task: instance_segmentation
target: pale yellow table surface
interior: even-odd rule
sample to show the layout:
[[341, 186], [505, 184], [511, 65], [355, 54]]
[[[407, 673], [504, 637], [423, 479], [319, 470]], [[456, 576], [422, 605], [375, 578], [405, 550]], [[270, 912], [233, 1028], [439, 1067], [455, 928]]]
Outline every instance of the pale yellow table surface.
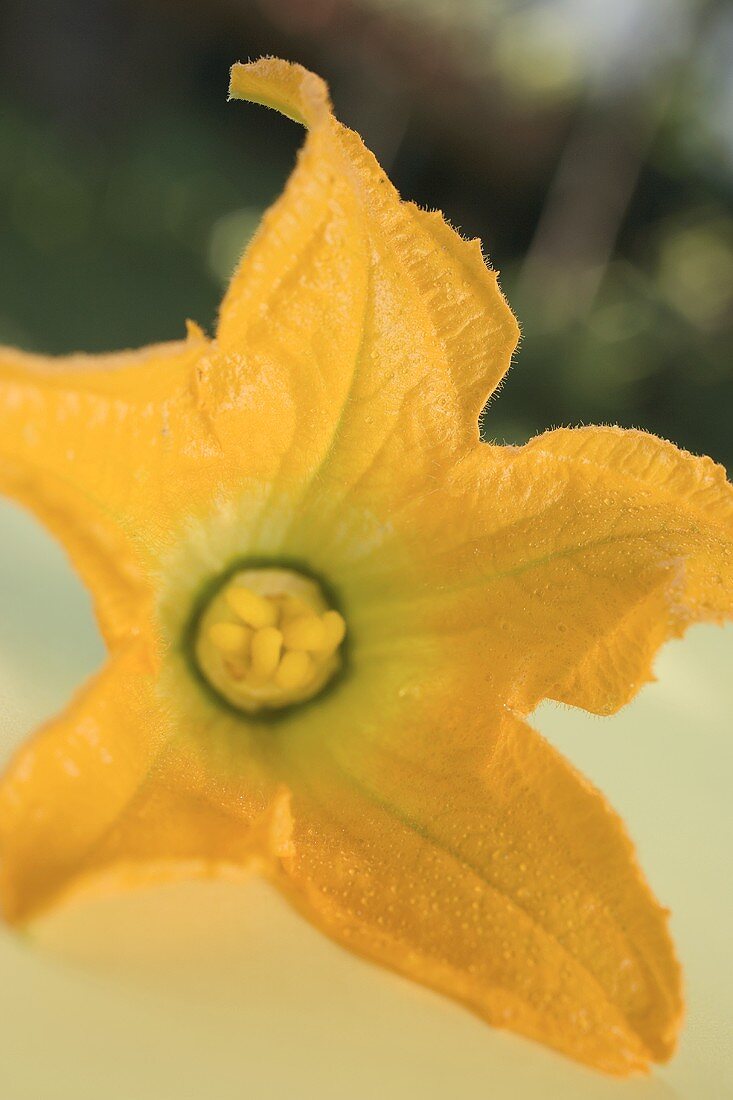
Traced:
[[[619, 716], [605, 720], [547, 705], [536, 715], [535, 723], [604, 789], [630, 825], [653, 886], [674, 912], [673, 928], [687, 972], [689, 1015], [679, 1055], [649, 1078], [622, 1083], [593, 1074], [521, 1039], [494, 1031], [446, 1000], [349, 956], [317, 933], [260, 882], [242, 886], [194, 884], [164, 888], [66, 910], [43, 924], [32, 943], [0, 931], [0, 1097], [4, 1100], [393, 1100], [474, 1100], [598, 1100], [602, 1098], [712, 1100], [733, 1097], [733, 992], [731, 854], [733, 847], [733, 629], [698, 628], [683, 642], [669, 646], [657, 663], [659, 680]], [[102, 654], [85, 595], [56, 547], [29, 519], [9, 506], [0, 507], [0, 753], [3, 759], [34, 724], [58, 709], [81, 679], [98, 665]]]

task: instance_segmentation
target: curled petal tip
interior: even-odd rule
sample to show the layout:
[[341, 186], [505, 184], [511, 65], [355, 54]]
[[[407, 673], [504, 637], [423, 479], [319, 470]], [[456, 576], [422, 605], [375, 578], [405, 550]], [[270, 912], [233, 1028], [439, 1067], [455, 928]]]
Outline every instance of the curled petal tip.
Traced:
[[324, 122], [330, 117], [331, 107], [327, 86], [322, 79], [302, 66], [271, 57], [265, 57], [253, 62], [237, 63], [230, 70], [229, 98], [243, 99], [272, 108], [310, 129]]

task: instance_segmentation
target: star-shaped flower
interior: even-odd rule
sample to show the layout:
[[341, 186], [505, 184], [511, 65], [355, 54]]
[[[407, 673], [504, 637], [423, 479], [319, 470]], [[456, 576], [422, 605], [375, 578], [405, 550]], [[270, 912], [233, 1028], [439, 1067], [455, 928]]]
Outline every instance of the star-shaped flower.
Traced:
[[403, 203], [357, 136], [333, 119], [324, 83], [298, 66], [265, 59], [233, 69], [231, 94], [276, 108], [308, 127], [308, 138], [283, 196], [268, 214], [229, 286], [214, 340], [191, 324], [187, 340], [131, 353], [50, 361], [12, 351], [0, 352], [0, 483], [57, 533], [92, 592], [110, 661], [68, 708], [18, 753], [0, 787], [1, 898], [8, 921], [24, 923], [71, 894], [187, 875], [266, 873], [321, 929], [349, 948], [459, 999], [495, 1025], [511, 1028], [603, 1070], [623, 1074], [671, 1056], [681, 1015], [680, 976], [665, 917], [642, 877], [623, 826], [601, 795], [523, 720], [546, 697], [609, 715], [647, 681], [656, 647], [695, 621], [720, 621], [733, 611], [733, 492], [720, 468], [642, 432], [603, 428], [549, 431], [519, 449], [480, 443], [477, 418], [508, 367], [519, 330], [476, 241], [465, 242], [437, 215]]

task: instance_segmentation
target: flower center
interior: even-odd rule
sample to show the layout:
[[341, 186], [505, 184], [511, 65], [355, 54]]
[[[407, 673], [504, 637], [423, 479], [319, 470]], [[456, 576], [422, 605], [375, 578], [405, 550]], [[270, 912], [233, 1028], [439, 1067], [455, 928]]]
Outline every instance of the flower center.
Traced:
[[195, 657], [202, 674], [213, 689], [237, 709], [251, 713], [277, 709], [307, 700], [320, 692], [342, 665], [341, 647], [346, 631], [345, 621], [339, 612], [331, 608], [316, 581], [287, 568], [244, 568], [229, 577], [213, 595], [199, 617], [194, 644]]

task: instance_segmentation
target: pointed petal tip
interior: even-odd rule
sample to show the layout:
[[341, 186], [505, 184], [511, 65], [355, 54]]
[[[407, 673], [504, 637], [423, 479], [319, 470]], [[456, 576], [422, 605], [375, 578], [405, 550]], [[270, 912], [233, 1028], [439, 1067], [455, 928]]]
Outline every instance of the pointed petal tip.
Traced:
[[201, 326], [194, 320], [187, 318], [185, 323], [186, 331], [186, 339], [187, 343], [193, 344], [207, 341], [206, 334]]

